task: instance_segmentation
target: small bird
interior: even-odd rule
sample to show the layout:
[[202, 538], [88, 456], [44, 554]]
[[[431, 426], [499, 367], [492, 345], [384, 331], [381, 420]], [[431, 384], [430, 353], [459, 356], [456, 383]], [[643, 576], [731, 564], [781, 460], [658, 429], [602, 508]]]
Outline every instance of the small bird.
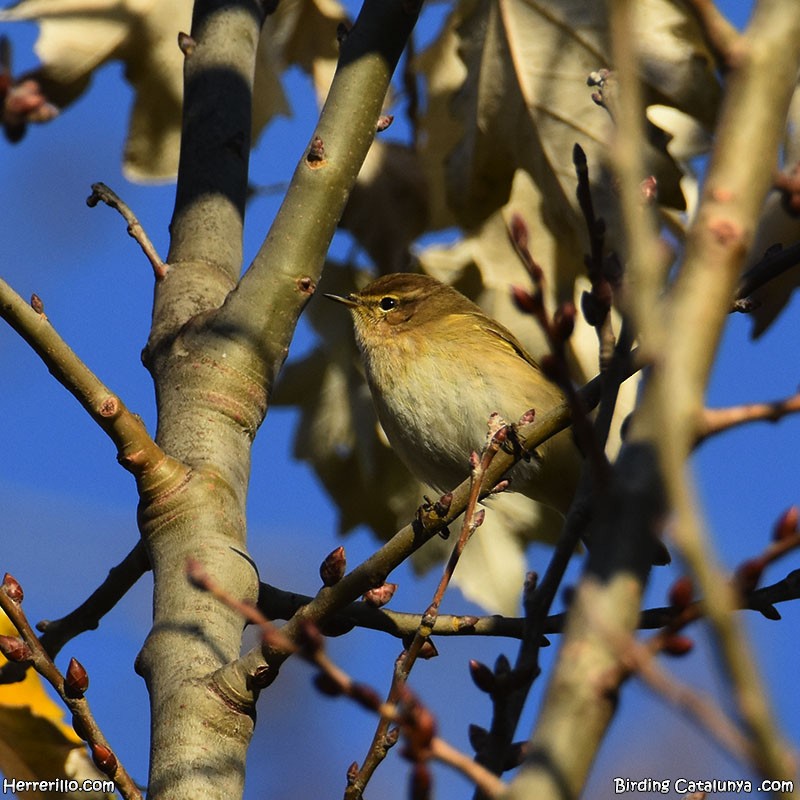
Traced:
[[[514, 422], [532, 408], [541, 415], [564, 401], [561, 391], [550, 381], [510, 331], [482, 311], [480, 307], [452, 287], [425, 275], [398, 273], [384, 276], [348, 296], [324, 295], [350, 308], [356, 336], [378, 417], [392, 447], [410, 471], [424, 483], [441, 492], [450, 491], [470, 474], [469, 458], [472, 451], [480, 452], [486, 444], [488, 417], [496, 411], [508, 422]], [[575, 491], [581, 458], [569, 431], [562, 432], [541, 445], [530, 461], [517, 464], [511, 472], [511, 491], [518, 491], [565, 514]]]

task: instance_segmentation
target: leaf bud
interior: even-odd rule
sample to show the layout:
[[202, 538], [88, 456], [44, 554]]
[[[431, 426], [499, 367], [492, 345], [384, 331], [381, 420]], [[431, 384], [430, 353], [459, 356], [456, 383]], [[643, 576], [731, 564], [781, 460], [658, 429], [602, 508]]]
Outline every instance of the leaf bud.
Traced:
[[392, 598], [398, 587], [396, 583], [385, 583], [380, 586], [370, 590], [363, 595], [364, 601], [371, 606], [379, 608], [387, 604]]
[[95, 764], [102, 772], [110, 777], [116, 772], [118, 764], [116, 757], [109, 747], [100, 743], [91, 744], [92, 757]]
[[471, 746], [476, 753], [481, 753], [485, 748], [489, 739], [489, 732], [484, 728], [476, 724], [469, 724], [468, 729], [468, 738]]
[[343, 688], [332, 676], [325, 672], [319, 672], [314, 676], [313, 681], [315, 688], [323, 694], [330, 697], [337, 697], [343, 694]]
[[672, 634], [667, 637], [663, 646], [663, 652], [668, 655], [679, 657], [688, 654], [694, 648], [694, 642], [690, 637], [677, 634]]
[[496, 679], [495, 675], [489, 667], [474, 659], [469, 660], [469, 667], [471, 678], [478, 689], [488, 694], [492, 694], [496, 688]]
[[694, 594], [694, 588], [692, 580], [687, 576], [681, 576], [674, 582], [670, 588], [668, 596], [670, 606], [679, 611], [684, 610], [692, 601]]
[[73, 657], [70, 660], [65, 678], [64, 688], [66, 693], [69, 697], [76, 698], [82, 697], [88, 688], [89, 682], [88, 674], [85, 669], [79, 661]]
[[5, 572], [3, 581], [2, 588], [5, 593], [15, 604], [19, 605], [22, 601], [24, 597], [24, 593], [20, 583], [10, 574]]
[[780, 541], [798, 533], [798, 523], [800, 520], [800, 509], [796, 506], [792, 506], [783, 513], [774, 526], [773, 537], [774, 541]]
[[6, 658], [10, 662], [18, 663], [29, 662], [32, 658], [32, 652], [28, 645], [18, 636], [0, 635], [0, 651]]
[[345, 551], [343, 546], [339, 546], [326, 556], [319, 568], [319, 573], [324, 585], [328, 587], [332, 586], [339, 582], [344, 575], [346, 570], [346, 558]]
[[365, 683], [354, 682], [350, 688], [350, 696], [360, 705], [368, 710], [375, 711], [381, 706], [381, 698], [375, 689]]

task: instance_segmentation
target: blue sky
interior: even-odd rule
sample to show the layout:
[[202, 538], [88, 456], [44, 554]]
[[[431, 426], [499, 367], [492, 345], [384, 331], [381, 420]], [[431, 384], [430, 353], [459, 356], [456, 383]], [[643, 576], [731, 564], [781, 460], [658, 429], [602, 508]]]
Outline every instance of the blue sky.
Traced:
[[[174, 187], [139, 187], [124, 181], [119, 164], [131, 96], [116, 65], [101, 70], [88, 93], [51, 126], [32, 130], [17, 148], [0, 141], [0, 235], [3, 277], [23, 295], [40, 294], [52, 323], [87, 363], [154, 429], [154, 404], [150, 379], [138, 359], [148, 331], [152, 287], [150, 270], [116, 214], [105, 207], [86, 208], [90, 184], [100, 179], [115, 188], [135, 210], [162, 254], [166, 253]], [[0, 570], [12, 572], [23, 584], [30, 619], [58, 616], [76, 605], [136, 541], [135, 492], [130, 476], [117, 466], [112, 445], [10, 329], [0, 326], [0, 505]], [[247, 782], [247, 799], [337, 795], [349, 762], [363, 757], [375, 724], [364, 712], [310, 691], [310, 671], [302, 664], [290, 663], [262, 702]], [[731, 568], [764, 545], [776, 515], [798, 501], [800, 418], [736, 431], [702, 446], [694, 466], [721, 559]], [[309, 594], [318, 588], [318, 561], [337, 544], [336, 515], [310, 472], [289, 458], [295, 418], [290, 412], [272, 410], [257, 439], [249, 504], [251, 549], [265, 579]], [[147, 696], [131, 665], [149, 625], [147, 578], [105, 619], [99, 632], [82, 635], [61, 654], [62, 665], [75, 654], [91, 673], [90, 701], [119, 756], [140, 781], [146, 780], [148, 719]], [[642, 689], [633, 685], [624, 695], [620, 713], [598, 761], [588, 796], [607, 796], [613, 775], [665, 775], [665, 754], [689, 776], [730, 778], [747, 774]], [[796, 297], [775, 327], [757, 342], [751, 342], [743, 315], [730, 320], [709, 394], [710, 405], [725, 405], [786, 396], [797, 387], [798, 301]], [[442, 734], [466, 750], [466, 723], [488, 724], [489, 702], [468, 684], [467, 658], [492, 662], [500, 651], [513, 656], [513, 643], [468, 641], [440, 643], [444, 655], [415, 669], [415, 686], [440, 714]], [[782, 623], [745, 617], [778, 714], [794, 742], [800, 740], [800, 697], [795, 689], [797, 606], [781, 606]], [[288, 180], [310, 131], [313, 102], [300, 77], [292, 78], [295, 119], [274, 124], [253, 154], [253, 180], [264, 184]], [[356, 676], [385, 689], [397, 646], [379, 634], [360, 632], [330, 645], [334, 656]], [[680, 677], [711, 693], [721, 688], [702, 635], [695, 655], [670, 665]], [[418, 611], [430, 598], [434, 577], [418, 580], [402, 568], [394, 578], [402, 585], [393, 606]], [[249, 206], [246, 257], [256, 252], [279, 198], [258, 198]], [[404, 796], [406, 765], [394, 755], [376, 776], [371, 794], [391, 799]], [[19, 68], [31, 63], [32, 27], [9, 27]], [[375, 547], [366, 532], [357, 532], [345, 541], [350, 565], [366, 557]], [[469, 790], [463, 779], [440, 772], [439, 798], [464, 797]], [[301, 491], [307, 501], [288, 510], [270, 491], [277, 481]], [[650, 604], [660, 604], [676, 570], [658, 570], [650, 591]], [[313, 735], [315, 770], [298, 769], [296, 753], [307, 754]], [[311, 335], [302, 325], [290, 357], [308, 347]], [[477, 612], [454, 592], [445, 610]], [[750, 3], [723, 3], [740, 24]], [[798, 564], [791, 557], [766, 576], [773, 581]], [[546, 550], [533, 551], [534, 568], [544, 569]], [[521, 730], [531, 725], [530, 710]], [[534, 689], [533, 704], [544, 687]]]

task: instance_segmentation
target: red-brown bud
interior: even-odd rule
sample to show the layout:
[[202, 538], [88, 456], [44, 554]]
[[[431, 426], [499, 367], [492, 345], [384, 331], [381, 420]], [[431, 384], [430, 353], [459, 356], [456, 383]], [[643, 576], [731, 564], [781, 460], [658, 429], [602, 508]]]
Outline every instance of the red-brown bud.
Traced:
[[324, 638], [318, 627], [312, 622], [308, 620], [302, 620], [298, 627], [297, 642], [303, 656], [308, 659], [312, 659], [324, 646]]
[[644, 179], [640, 184], [641, 197], [645, 204], [652, 205], [658, 200], [658, 185], [656, 177], [651, 175]]
[[457, 618], [457, 630], [461, 631], [474, 629], [480, 619], [474, 615], [465, 615]]
[[319, 573], [324, 585], [327, 586], [332, 586], [339, 582], [346, 572], [346, 558], [345, 551], [343, 546], [339, 546], [330, 553], [326, 557], [320, 566]]
[[375, 711], [380, 707], [382, 702], [381, 698], [375, 689], [368, 685], [363, 683], [354, 682], [351, 686], [350, 691], [350, 696], [360, 705], [368, 710]]
[[9, 662], [20, 663], [27, 662], [32, 659], [32, 652], [26, 643], [20, 638], [16, 636], [0, 635], [0, 651], [6, 658]]
[[433, 780], [430, 770], [425, 763], [419, 762], [413, 765], [410, 781], [409, 794], [411, 800], [430, 800], [431, 796]]
[[687, 654], [694, 648], [694, 643], [692, 639], [687, 636], [677, 634], [673, 634], [666, 637], [663, 647], [663, 652], [668, 655], [679, 657]]
[[422, 660], [429, 660], [438, 657], [439, 653], [432, 639], [428, 638], [422, 645], [418, 653], [418, 658]]
[[9, 573], [5, 573], [3, 581], [2, 588], [6, 595], [17, 605], [21, 604], [24, 597], [24, 592], [19, 582]]
[[354, 784], [359, 772], [359, 766], [357, 761], [353, 761], [350, 765], [347, 770], [346, 777], [348, 787]]
[[670, 588], [668, 596], [670, 606], [679, 611], [683, 610], [692, 602], [694, 595], [694, 588], [692, 580], [687, 576], [681, 576], [674, 582]]
[[37, 314], [42, 315], [44, 312], [44, 306], [43, 302], [39, 296], [34, 292], [31, 296], [30, 304], [32, 308]]
[[735, 583], [741, 593], [746, 594], [756, 589], [761, 578], [765, 564], [761, 558], [753, 558], [742, 563], [737, 569], [735, 573]]
[[178, 32], [178, 44], [179, 48], [185, 57], [189, 57], [193, 54], [196, 47], [196, 40], [190, 35], [184, 32]]
[[379, 133], [385, 131], [392, 123], [394, 119], [394, 115], [381, 115], [378, 119], [376, 126], [376, 132]]
[[315, 675], [313, 679], [313, 683], [317, 690], [326, 696], [337, 697], [343, 694], [343, 687], [331, 676], [327, 673], [321, 672]]
[[96, 743], [91, 746], [93, 760], [96, 766], [105, 774], [112, 777], [116, 771], [118, 764], [117, 759], [113, 752], [104, 744]]
[[447, 492], [438, 499], [434, 505], [434, 511], [437, 516], [441, 518], [446, 517], [451, 507], [453, 496], [452, 492]]
[[575, 305], [568, 301], [561, 304], [556, 310], [553, 321], [554, 325], [554, 332], [558, 341], [564, 342], [568, 340], [573, 333], [576, 316], [576, 310]]
[[781, 515], [775, 525], [772, 538], [776, 541], [780, 541], [798, 533], [798, 524], [800, 521], [800, 509], [796, 506], [792, 506]]
[[484, 523], [485, 519], [485, 509], [478, 509], [474, 514], [471, 521], [470, 526], [470, 531], [473, 532]]
[[392, 598], [398, 587], [396, 583], [384, 583], [382, 586], [371, 589], [363, 595], [364, 601], [368, 604], [375, 607], [382, 607], [388, 603]]
[[542, 298], [540, 292], [531, 292], [517, 285], [512, 285], [511, 289], [513, 302], [520, 311], [527, 314], [536, 315], [542, 309]]
[[85, 669], [78, 660], [73, 657], [69, 662], [64, 685], [65, 692], [69, 697], [76, 698], [82, 697], [88, 688], [89, 684], [88, 674]]
[[404, 717], [406, 725], [405, 731], [407, 739], [407, 746], [404, 755], [412, 760], [418, 760], [425, 757], [429, 754], [431, 742], [436, 732], [436, 721], [433, 714], [415, 698], [406, 702]]
[[515, 213], [512, 216], [509, 230], [512, 241], [516, 247], [522, 250], [527, 250], [529, 238], [527, 225], [521, 215]]
[[319, 136], [315, 136], [312, 141], [307, 154], [306, 159], [307, 163], [311, 166], [320, 166], [325, 159], [325, 152], [323, 140]]

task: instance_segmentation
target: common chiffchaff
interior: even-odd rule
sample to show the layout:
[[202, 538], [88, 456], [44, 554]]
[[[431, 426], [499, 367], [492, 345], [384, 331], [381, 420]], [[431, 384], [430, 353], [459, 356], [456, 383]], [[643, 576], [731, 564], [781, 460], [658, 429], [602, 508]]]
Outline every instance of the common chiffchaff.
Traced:
[[[428, 276], [400, 273], [381, 277], [358, 292], [345, 296], [325, 295], [349, 307], [378, 417], [391, 445], [416, 478], [440, 491], [451, 490], [469, 475], [469, 453], [482, 450], [486, 442], [488, 417], [494, 411], [513, 423], [529, 410], [543, 413], [564, 401], [561, 392], [543, 375], [538, 365], [510, 332], [458, 291]], [[511, 488], [565, 513], [575, 489], [580, 457], [568, 430], [543, 443], [529, 462], [520, 462], [511, 473]]]

